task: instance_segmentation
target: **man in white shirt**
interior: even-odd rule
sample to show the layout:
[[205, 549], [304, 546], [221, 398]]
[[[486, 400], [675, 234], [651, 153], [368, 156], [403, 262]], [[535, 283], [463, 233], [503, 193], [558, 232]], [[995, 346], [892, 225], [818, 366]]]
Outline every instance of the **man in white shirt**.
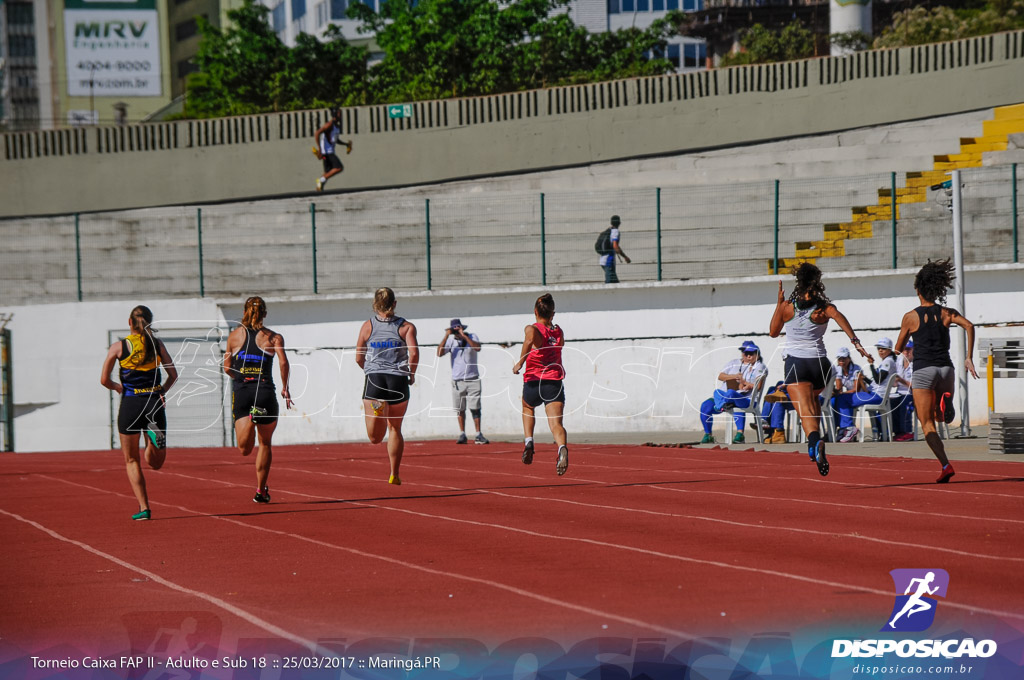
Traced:
[[456, 412], [460, 430], [456, 444], [468, 444], [465, 429], [465, 412], [468, 405], [477, 433], [474, 442], [481, 445], [489, 444], [489, 440], [483, 435], [481, 428], [481, 395], [482, 389], [477, 359], [477, 355], [481, 348], [479, 338], [474, 334], [466, 332], [466, 326], [458, 318], [452, 319], [437, 349], [438, 358], [450, 353], [452, 373], [452, 386], [453, 406]]
[[630, 258], [623, 251], [620, 246], [620, 232], [619, 228], [621, 221], [619, 215], [613, 215], [610, 220], [609, 234], [606, 244], [606, 251], [602, 253], [599, 259], [599, 263], [605, 271], [605, 283], [619, 283], [616, 271], [616, 258], [620, 257], [627, 263], [631, 262]]

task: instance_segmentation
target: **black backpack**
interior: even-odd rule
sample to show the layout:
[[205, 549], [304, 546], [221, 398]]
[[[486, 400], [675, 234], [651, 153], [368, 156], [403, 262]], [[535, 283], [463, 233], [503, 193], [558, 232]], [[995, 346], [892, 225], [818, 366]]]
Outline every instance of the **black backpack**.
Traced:
[[613, 227], [609, 227], [600, 233], [595, 243], [595, 250], [598, 254], [603, 256], [613, 254], [614, 250], [610, 233]]

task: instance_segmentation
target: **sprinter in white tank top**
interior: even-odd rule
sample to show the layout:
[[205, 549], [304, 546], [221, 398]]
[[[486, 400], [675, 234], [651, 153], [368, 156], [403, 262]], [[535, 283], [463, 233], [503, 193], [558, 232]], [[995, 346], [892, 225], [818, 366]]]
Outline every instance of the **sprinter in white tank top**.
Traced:
[[777, 306], [770, 324], [770, 337], [779, 337], [785, 327], [787, 337], [784, 349], [787, 391], [795, 403], [808, 443], [808, 454], [822, 476], [828, 475], [829, 467], [819, 429], [821, 412], [818, 396], [829, 378], [831, 364], [824, 346], [823, 338], [829, 319], [833, 319], [849, 337], [851, 343], [864, 358], [870, 356], [863, 348], [849, 322], [825, 294], [825, 288], [821, 281], [821, 271], [815, 265], [805, 262], [794, 269], [796, 284], [792, 295], [787, 299], [781, 279], [779, 283]]

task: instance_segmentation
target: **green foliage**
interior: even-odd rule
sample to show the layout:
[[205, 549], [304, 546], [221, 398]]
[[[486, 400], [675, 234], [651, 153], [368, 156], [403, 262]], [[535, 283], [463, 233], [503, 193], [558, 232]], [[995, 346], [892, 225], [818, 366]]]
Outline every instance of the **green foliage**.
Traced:
[[829, 39], [832, 46], [848, 51], [861, 51], [869, 48], [872, 43], [872, 37], [866, 33], [859, 31], [852, 31], [848, 32], [830, 34]]
[[201, 20], [202, 40], [196, 62], [201, 71], [189, 76], [186, 115], [200, 117], [331, 106], [402, 102], [458, 96], [483, 95], [557, 85], [668, 73], [673, 67], [663, 56], [682, 15], [674, 12], [645, 30], [631, 29], [593, 35], [574, 24], [564, 10], [571, 0], [516, 0], [500, 3], [489, 0], [385, 0], [378, 15], [365, 4], [351, 2], [348, 16], [361, 22], [360, 33], [376, 33], [376, 42], [385, 53], [384, 59], [369, 68], [367, 50], [349, 45], [336, 27], [331, 27], [322, 42], [309, 35], [300, 35], [294, 48], [284, 46], [268, 24], [268, 9], [247, 0], [242, 8], [227, 13], [232, 26], [223, 32]]
[[187, 77], [186, 117], [211, 117], [297, 109], [335, 106], [341, 103], [360, 103], [365, 97], [367, 50], [349, 45], [337, 30], [330, 30], [324, 43], [309, 35], [300, 35], [295, 47], [290, 49], [279, 40], [268, 22], [269, 10], [251, 0], [246, 0], [241, 8], [229, 11], [230, 28], [223, 31], [199, 17], [202, 39], [195, 59], [200, 71]]
[[781, 30], [771, 30], [760, 24], [756, 24], [743, 31], [740, 40], [743, 51], [729, 54], [722, 58], [721, 66], [730, 66], [746, 64], [775, 62], [806, 58], [814, 55], [814, 37], [812, 32], [799, 21], [793, 21]]
[[916, 45], [953, 40], [1024, 28], [1024, 0], [993, 0], [981, 6], [969, 6], [957, 9], [945, 6], [932, 8], [916, 7], [896, 14], [891, 25], [876, 38], [873, 44], [874, 48], [883, 48]]

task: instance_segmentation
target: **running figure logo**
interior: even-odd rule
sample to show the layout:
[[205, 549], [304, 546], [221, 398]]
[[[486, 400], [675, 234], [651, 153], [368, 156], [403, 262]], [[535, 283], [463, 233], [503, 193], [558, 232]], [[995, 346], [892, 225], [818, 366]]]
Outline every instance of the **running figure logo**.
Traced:
[[934, 620], [937, 602], [932, 596], [945, 597], [949, 581], [949, 574], [943, 569], [895, 569], [890, 572], [897, 594], [891, 616], [881, 631], [923, 631], [930, 627]]

